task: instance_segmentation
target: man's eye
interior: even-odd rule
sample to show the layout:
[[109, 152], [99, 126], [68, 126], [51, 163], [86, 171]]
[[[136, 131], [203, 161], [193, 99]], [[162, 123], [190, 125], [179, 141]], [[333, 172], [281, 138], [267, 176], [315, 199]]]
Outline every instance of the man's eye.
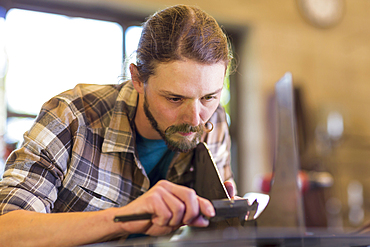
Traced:
[[181, 102], [182, 100], [182, 98], [176, 97], [170, 97], [166, 99], [169, 100], [171, 102], [178, 103], [176, 102]]
[[207, 101], [209, 101], [216, 98], [216, 96], [210, 95], [206, 96], [204, 96], [203, 99]]

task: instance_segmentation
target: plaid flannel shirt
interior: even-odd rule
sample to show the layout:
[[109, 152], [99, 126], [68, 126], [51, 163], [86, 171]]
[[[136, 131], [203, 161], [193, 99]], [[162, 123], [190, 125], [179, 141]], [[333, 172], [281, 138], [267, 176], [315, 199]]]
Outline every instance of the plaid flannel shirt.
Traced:
[[[53, 98], [43, 105], [41, 111], [32, 127], [24, 136], [24, 141], [20, 149], [13, 152], [8, 158], [3, 179], [0, 183], [0, 215], [14, 210], [21, 209], [47, 213], [60, 212], [91, 211], [123, 206], [146, 192], [149, 188], [149, 181], [135, 151], [135, 131], [134, 118], [139, 94], [134, 89], [132, 83], [128, 82], [115, 85], [80, 85]], [[232, 175], [230, 167], [230, 140], [224, 110], [220, 106], [210, 119], [214, 126], [214, 130], [203, 137], [208, 146], [218, 167], [223, 180], [232, 180]], [[192, 166], [193, 151], [186, 153], [177, 153], [171, 162], [167, 177], [169, 181], [191, 187], [194, 177]]]

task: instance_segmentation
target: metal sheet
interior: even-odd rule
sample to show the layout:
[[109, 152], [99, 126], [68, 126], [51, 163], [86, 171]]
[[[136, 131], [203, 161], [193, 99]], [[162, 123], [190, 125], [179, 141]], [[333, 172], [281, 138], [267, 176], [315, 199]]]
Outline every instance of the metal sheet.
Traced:
[[209, 200], [226, 199], [230, 199], [230, 198], [219, 174], [218, 169], [216, 165], [208, 148], [206, 143], [201, 142], [197, 146], [195, 152], [195, 160], [194, 164], [195, 174], [196, 174], [194, 188], [198, 195], [205, 198]]
[[270, 192], [270, 201], [266, 208], [257, 221], [257, 226], [295, 227], [304, 230], [304, 215], [302, 197], [298, 182], [298, 173], [300, 168], [296, 129], [296, 118], [294, 106], [294, 100], [292, 76], [291, 73], [286, 73], [276, 84], [275, 86], [277, 121], [277, 139], [274, 162], [273, 181]]

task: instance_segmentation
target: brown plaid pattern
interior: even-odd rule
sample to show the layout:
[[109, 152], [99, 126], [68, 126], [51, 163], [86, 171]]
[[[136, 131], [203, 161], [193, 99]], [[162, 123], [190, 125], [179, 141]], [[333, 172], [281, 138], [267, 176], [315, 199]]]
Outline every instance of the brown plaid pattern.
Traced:
[[[8, 159], [3, 179], [0, 183], [0, 215], [13, 210], [22, 209], [48, 213], [56, 212], [90, 211], [123, 206], [146, 192], [149, 188], [149, 181], [135, 151], [134, 119], [138, 97], [138, 93], [134, 89], [132, 83], [130, 81], [115, 85], [80, 85], [53, 98], [44, 104], [38, 117], [30, 130], [25, 133], [22, 147], [12, 153]], [[224, 111], [220, 106], [210, 119], [215, 129], [204, 137], [224, 180], [232, 179], [230, 165], [230, 140]], [[190, 186], [193, 181], [192, 162], [193, 152], [176, 154], [172, 161], [168, 172], [167, 179], [175, 183]]]

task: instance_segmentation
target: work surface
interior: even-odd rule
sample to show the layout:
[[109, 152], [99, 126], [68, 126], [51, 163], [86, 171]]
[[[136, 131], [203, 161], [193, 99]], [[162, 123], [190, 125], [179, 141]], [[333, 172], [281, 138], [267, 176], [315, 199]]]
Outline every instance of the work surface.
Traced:
[[295, 246], [306, 246], [313, 247], [330, 246], [334, 247], [349, 246], [370, 246], [370, 234], [356, 234], [324, 230], [322, 229], [307, 229], [303, 232], [290, 228], [260, 228], [256, 227], [234, 228], [230, 227], [222, 230], [195, 230], [191, 228], [184, 228], [171, 238], [167, 237], [141, 239], [131, 240], [123, 242], [111, 242], [91, 245], [95, 247], [99, 246], [103, 247], [110, 246], [133, 246], [137, 247], [146, 246], [151, 246], [166, 247], [173, 246], [178, 247], [187, 246], [213, 246], [211, 247], [227, 246], [231, 247], [238, 246], [259, 246], [263, 247], [272, 246], [282, 246], [286, 247]]

